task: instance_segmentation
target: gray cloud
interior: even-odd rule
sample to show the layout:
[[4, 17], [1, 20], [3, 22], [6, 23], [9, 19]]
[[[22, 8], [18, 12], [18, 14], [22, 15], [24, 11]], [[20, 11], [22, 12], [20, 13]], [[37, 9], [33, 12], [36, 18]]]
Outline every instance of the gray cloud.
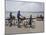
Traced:
[[26, 2], [16, 2], [16, 0], [10, 0], [8, 1], [6, 0], [6, 11], [19, 11], [17, 10], [25, 11], [44, 11], [44, 3], [38, 3]]

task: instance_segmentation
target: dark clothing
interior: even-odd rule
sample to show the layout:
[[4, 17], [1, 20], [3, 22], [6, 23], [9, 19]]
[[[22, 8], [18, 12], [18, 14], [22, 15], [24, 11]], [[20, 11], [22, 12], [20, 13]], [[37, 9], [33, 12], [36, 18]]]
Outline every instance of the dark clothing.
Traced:
[[12, 19], [12, 12], [10, 12], [10, 19]]
[[9, 22], [10, 24], [10, 28], [12, 25], [12, 12], [10, 12], [10, 18]]
[[20, 11], [18, 11], [17, 16], [18, 19], [20, 16]]
[[18, 13], [17, 16], [18, 18], [20, 15], [20, 13]]
[[19, 10], [17, 14], [18, 22], [18, 27], [20, 27], [20, 25], [19, 21], [21, 18], [20, 19], [21, 14], [20, 16], [20, 12]]
[[12, 17], [12, 15], [10, 15], [10, 20]]
[[21, 15], [19, 10], [17, 14], [18, 22], [19, 20]]
[[30, 16], [29, 26], [30, 25], [31, 27], [32, 23], [32, 16]]

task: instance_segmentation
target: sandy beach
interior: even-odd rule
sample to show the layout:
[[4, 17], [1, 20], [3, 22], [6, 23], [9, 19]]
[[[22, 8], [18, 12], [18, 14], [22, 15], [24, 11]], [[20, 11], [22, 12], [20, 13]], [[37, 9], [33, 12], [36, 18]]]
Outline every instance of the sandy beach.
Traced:
[[10, 26], [5, 26], [5, 34], [10, 34], [21, 33], [35, 33], [44, 32], [44, 21], [38, 21], [35, 19], [33, 23], [32, 21], [32, 24], [33, 28], [29, 27], [31, 28], [26, 28], [23, 26], [20, 28], [19, 28], [16, 26], [8, 27]]

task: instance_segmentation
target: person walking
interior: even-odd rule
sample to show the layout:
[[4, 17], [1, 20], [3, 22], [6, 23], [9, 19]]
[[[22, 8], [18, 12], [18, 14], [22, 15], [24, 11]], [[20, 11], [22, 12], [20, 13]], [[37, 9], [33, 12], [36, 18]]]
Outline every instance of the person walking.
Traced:
[[31, 28], [32, 26], [32, 15], [30, 15], [30, 17], [29, 24]]

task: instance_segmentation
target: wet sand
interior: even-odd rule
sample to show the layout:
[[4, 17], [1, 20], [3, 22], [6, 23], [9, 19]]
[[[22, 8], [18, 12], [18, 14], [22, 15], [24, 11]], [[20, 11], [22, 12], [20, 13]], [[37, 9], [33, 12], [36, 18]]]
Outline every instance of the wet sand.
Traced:
[[26, 28], [23, 26], [20, 28], [19, 28], [16, 26], [8, 27], [10, 26], [5, 26], [5, 32], [6, 34], [10, 34], [21, 33], [35, 33], [44, 32], [44, 21], [40, 21], [34, 20], [36, 22], [32, 22], [33, 26], [32, 24], [33, 28], [29, 27], [31, 28]]

